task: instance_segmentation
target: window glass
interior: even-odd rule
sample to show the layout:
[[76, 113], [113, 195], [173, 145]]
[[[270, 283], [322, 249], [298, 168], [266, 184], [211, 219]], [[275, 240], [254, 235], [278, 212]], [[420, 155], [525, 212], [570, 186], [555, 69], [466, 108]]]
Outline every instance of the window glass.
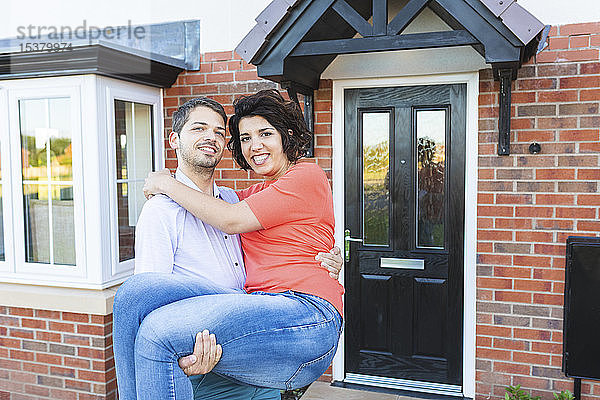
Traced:
[[134, 258], [135, 225], [145, 200], [142, 191], [144, 180], [154, 164], [152, 106], [144, 104], [115, 100], [115, 129], [117, 194], [119, 262]]
[[417, 247], [444, 248], [444, 233], [445, 227], [444, 223], [445, 211], [445, 172], [446, 168], [445, 157], [446, 110], [418, 110], [416, 114], [417, 148]]
[[363, 169], [363, 244], [368, 245], [389, 245], [390, 229], [389, 231], [390, 219], [389, 163], [390, 145], [390, 114], [386, 112], [363, 112], [362, 117]]
[[46, 98], [19, 100], [19, 107], [24, 205], [25, 258], [27, 262], [52, 264], [75, 265], [74, 203], [73, 196], [70, 98]]

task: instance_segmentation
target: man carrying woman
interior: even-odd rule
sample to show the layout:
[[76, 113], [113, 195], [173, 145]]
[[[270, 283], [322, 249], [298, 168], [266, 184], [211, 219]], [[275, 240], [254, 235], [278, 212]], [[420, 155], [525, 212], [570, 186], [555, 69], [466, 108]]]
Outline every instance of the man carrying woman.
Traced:
[[[214, 333], [222, 348], [222, 357], [213, 371], [232, 380], [264, 387], [291, 388], [304, 386], [319, 377], [329, 365], [335, 352], [342, 323], [341, 317], [343, 288], [315, 260], [315, 254], [328, 251], [333, 245], [333, 204], [329, 184], [323, 171], [314, 164], [298, 162], [310, 137], [296, 104], [284, 100], [276, 91], [263, 91], [237, 101], [229, 125], [232, 136], [229, 146], [238, 164], [245, 169], [251, 168], [268, 180], [237, 193], [242, 202], [231, 204], [178, 182], [168, 174], [155, 173], [148, 179], [146, 189], [149, 193], [164, 193], [201, 220], [228, 234], [240, 233], [246, 257], [246, 292], [222, 287], [201, 277], [175, 280], [174, 275], [142, 274], [134, 276], [122, 286], [115, 300], [114, 338], [118, 380], [133, 382], [133, 398], [173, 399], [191, 398], [190, 385], [177, 384], [177, 359], [191, 353], [197, 333], [206, 330]], [[204, 157], [219, 153], [218, 144], [198, 143], [194, 149]], [[127, 344], [136, 347], [128, 353]]]

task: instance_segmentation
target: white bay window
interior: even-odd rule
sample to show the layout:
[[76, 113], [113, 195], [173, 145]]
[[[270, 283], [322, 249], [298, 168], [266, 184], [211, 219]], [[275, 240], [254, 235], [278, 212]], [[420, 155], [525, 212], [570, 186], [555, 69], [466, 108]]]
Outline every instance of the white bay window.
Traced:
[[96, 75], [70, 76], [0, 81], [0, 281], [91, 288], [101, 288], [111, 286], [123, 280], [133, 269], [135, 223], [145, 200], [142, 191], [144, 179], [148, 172], [163, 166], [162, 113], [161, 89]]

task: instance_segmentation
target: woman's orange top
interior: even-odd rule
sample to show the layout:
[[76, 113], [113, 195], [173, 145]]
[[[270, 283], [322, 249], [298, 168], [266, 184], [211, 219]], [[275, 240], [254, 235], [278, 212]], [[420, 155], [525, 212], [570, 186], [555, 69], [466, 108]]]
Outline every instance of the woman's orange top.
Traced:
[[328, 301], [343, 315], [342, 295], [344, 290], [339, 282], [331, 278], [326, 270], [314, 259], [317, 252], [327, 252], [334, 246], [334, 224], [333, 201], [330, 185], [323, 170], [314, 163], [300, 163], [290, 167], [286, 173], [275, 181], [267, 181], [253, 185], [247, 189], [237, 192], [240, 200], [245, 200], [264, 229], [241, 234], [242, 247], [244, 252], [247, 276], [245, 288], [248, 292], [261, 291], [275, 293], [291, 290], [315, 295]]

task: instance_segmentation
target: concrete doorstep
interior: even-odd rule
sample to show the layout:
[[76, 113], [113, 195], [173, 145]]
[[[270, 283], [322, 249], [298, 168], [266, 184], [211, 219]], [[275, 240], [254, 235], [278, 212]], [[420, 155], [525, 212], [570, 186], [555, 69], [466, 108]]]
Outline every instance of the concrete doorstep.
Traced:
[[358, 390], [336, 387], [330, 385], [329, 383], [317, 381], [313, 383], [300, 399], [303, 400], [404, 400], [408, 398], [402, 396]]

